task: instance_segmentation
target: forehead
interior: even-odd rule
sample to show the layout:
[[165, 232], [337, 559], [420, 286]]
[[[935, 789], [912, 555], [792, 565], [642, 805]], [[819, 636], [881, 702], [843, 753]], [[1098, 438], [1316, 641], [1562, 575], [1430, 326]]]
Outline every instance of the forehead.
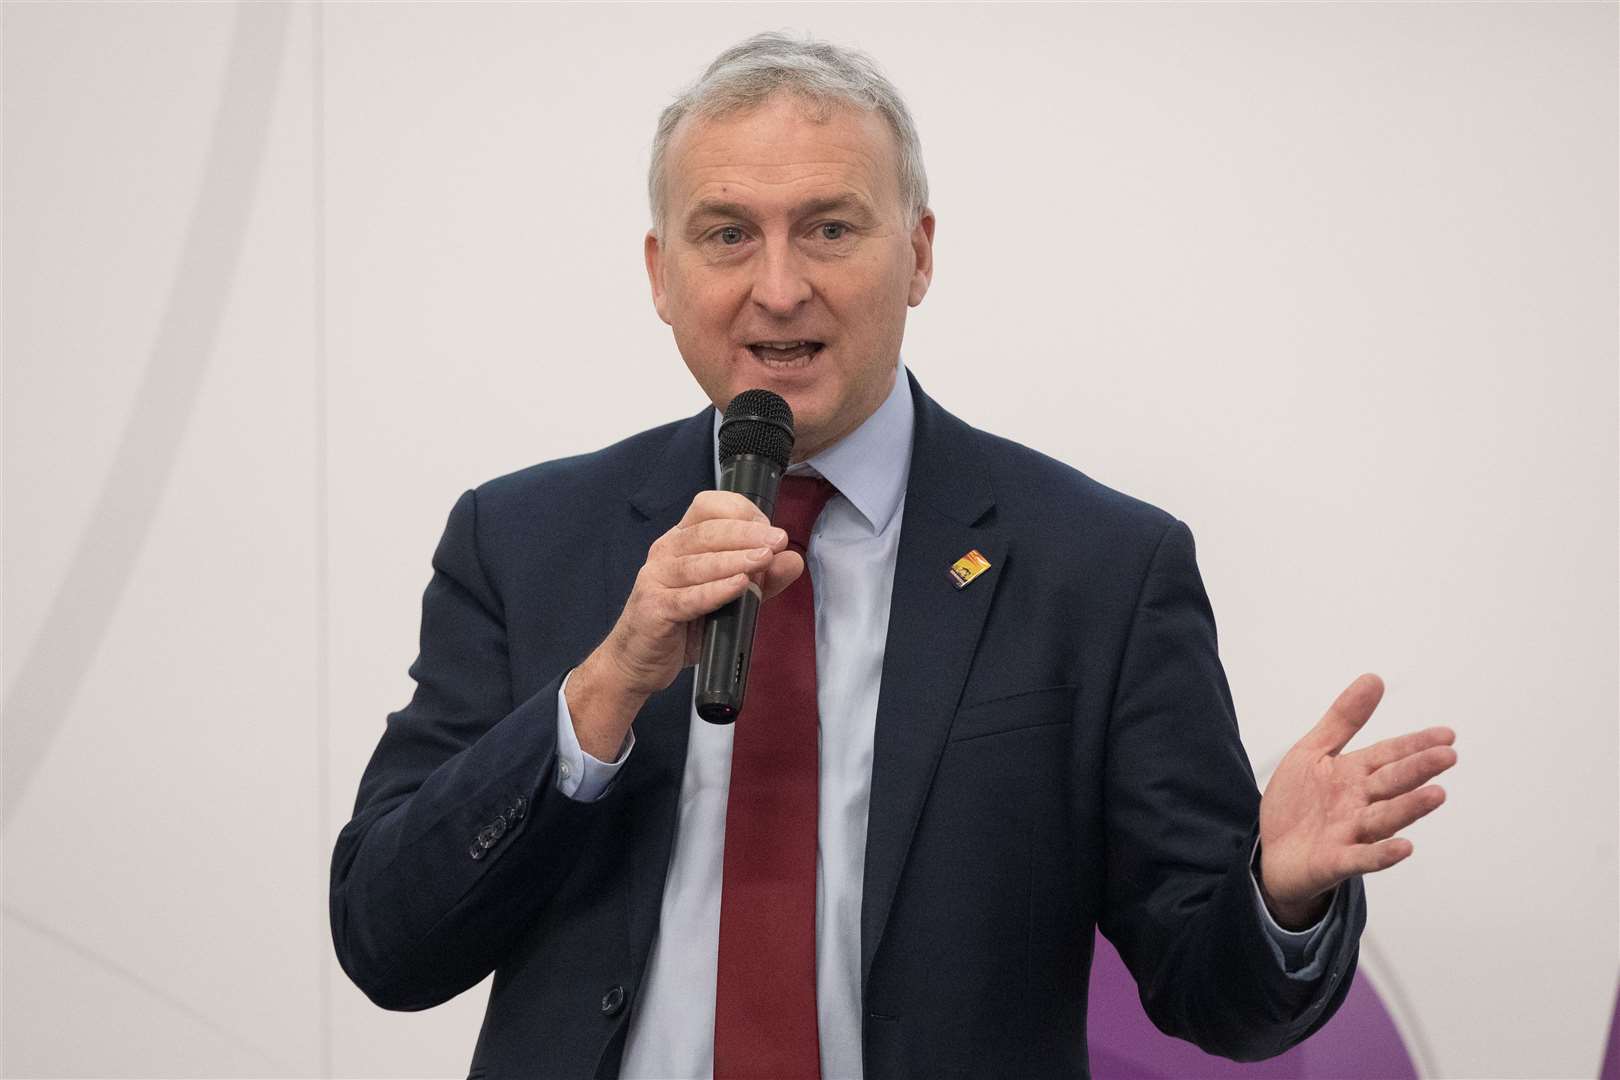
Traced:
[[699, 200], [721, 199], [757, 203], [763, 207], [784, 201], [857, 192], [879, 209], [897, 209], [899, 200], [898, 153], [892, 131], [878, 112], [843, 105], [815, 106], [789, 95], [777, 95], [758, 107], [713, 118], [695, 117], [683, 122], [671, 139], [666, 176], [671, 209], [677, 219]]

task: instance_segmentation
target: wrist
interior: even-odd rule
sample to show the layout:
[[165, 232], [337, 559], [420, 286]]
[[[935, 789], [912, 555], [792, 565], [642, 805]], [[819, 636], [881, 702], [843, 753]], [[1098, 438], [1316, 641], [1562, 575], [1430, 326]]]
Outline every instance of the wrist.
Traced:
[[1251, 873], [1267, 911], [1280, 927], [1291, 932], [1299, 932], [1310, 928], [1321, 920], [1331, 905], [1333, 889], [1303, 899], [1279, 897], [1268, 888], [1265, 870], [1265, 856], [1263, 845], [1257, 841], [1250, 865]]
[[1321, 921], [1331, 905], [1331, 892], [1299, 901], [1287, 901], [1278, 899], [1269, 892], [1262, 877], [1258, 882], [1262, 899], [1275, 922], [1283, 929], [1292, 932], [1305, 931]]
[[578, 666], [569, 677], [564, 692], [576, 737], [582, 750], [603, 761], [615, 760], [635, 717], [645, 703], [648, 695], [631, 687], [609, 658], [603, 656], [600, 647]]

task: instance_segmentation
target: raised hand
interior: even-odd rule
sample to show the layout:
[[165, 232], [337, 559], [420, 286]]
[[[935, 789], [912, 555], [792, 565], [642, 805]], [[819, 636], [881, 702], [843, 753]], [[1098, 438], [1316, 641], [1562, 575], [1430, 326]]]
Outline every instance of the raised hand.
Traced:
[[1285, 756], [1268, 783], [1260, 805], [1261, 893], [1272, 915], [1284, 928], [1301, 929], [1319, 920], [1329, 905], [1331, 889], [1350, 877], [1384, 870], [1413, 854], [1412, 842], [1394, 834], [1440, 806], [1447, 796], [1442, 786], [1426, 783], [1458, 762], [1453, 729], [1441, 726], [1389, 738], [1348, 754], [1340, 752], [1367, 722], [1382, 697], [1385, 685], [1376, 674], [1364, 674], [1349, 684], [1319, 721]]

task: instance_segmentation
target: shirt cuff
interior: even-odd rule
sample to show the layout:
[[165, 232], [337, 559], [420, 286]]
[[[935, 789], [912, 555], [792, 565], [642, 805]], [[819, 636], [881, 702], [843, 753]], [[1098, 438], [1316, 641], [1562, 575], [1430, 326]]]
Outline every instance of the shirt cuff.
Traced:
[[1266, 908], [1258, 880], [1258, 860], [1259, 842], [1258, 838], [1251, 854], [1251, 878], [1254, 900], [1267, 936], [1267, 942], [1278, 964], [1289, 977], [1301, 981], [1311, 981], [1319, 976], [1332, 949], [1323, 946], [1336, 939], [1341, 922], [1343, 883], [1335, 888], [1329, 909], [1314, 926], [1301, 931], [1291, 931], [1281, 927]]
[[557, 700], [557, 787], [562, 794], [577, 801], [592, 802], [601, 797], [610, 786], [635, 744], [634, 728], [628, 731], [617, 758], [611, 763], [601, 761], [582, 749], [578, 741], [566, 699], [565, 692], [570, 672], [559, 688]]

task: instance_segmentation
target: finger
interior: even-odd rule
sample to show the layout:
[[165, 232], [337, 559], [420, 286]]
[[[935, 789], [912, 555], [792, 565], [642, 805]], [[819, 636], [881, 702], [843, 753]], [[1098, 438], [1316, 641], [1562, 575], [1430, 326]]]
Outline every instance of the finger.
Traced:
[[1301, 742], [1321, 753], [1337, 754], [1364, 725], [1380, 701], [1384, 690], [1384, 685], [1379, 675], [1368, 673], [1360, 676], [1341, 692], [1318, 723]]
[[778, 552], [788, 544], [785, 531], [765, 523], [724, 518], [707, 520], [672, 530], [654, 544], [656, 555], [674, 557], [712, 551], [743, 550], [766, 546]]
[[721, 518], [768, 523], [768, 518], [751, 500], [737, 492], [710, 490], [698, 493], [677, 525], [682, 526], [692, 525], [702, 521]]
[[1348, 849], [1340, 859], [1336, 876], [1342, 880], [1351, 876], [1368, 874], [1382, 870], [1401, 862], [1413, 853], [1414, 847], [1411, 841], [1398, 837], [1371, 844], [1355, 845]]
[[1372, 804], [1358, 814], [1357, 841], [1367, 843], [1383, 840], [1428, 814], [1444, 803], [1446, 796], [1444, 789], [1437, 785], [1430, 785], [1392, 799]]
[[804, 572], [806, 566], [801, 556], [796, 551], [788, 550], [775, 554], [766, 573], [763, 584], [763, 598], [769, 600], [784, 590]]
[[1430, 748], [1379, 768], [1368, 778], [1366, 790], [1371, 800], [1385, 800], [1412, 790], [1425, 783], [1454, 765], [1458, 759], [1457, 753], [1452, 747], [1444, 745]]
[[667, 587], [674, 588], [688, 587], [726, 578], [739, 574], [755, 574], [770, 563], [773, 552], [767, 545], [751, 549], [700, 553], [662, 561], [658, 564], [661, 571], [660, 582]]
[[660, 616], [672, 623], [685, 623], [709, 614], [741, 595], [751, 584], [746, 574], [737, 574], [730, 577], [685, 588], [669, 589], [659, 592], [657, 602]]
[[1390, 738], [1373, 744], [1349, 756], [1370, 771], [1375, 771], [1391, 763], [1437, 746], [1448, 746], [1455, 741], [1455, 731], [1448, 727], [1439, 726]]

